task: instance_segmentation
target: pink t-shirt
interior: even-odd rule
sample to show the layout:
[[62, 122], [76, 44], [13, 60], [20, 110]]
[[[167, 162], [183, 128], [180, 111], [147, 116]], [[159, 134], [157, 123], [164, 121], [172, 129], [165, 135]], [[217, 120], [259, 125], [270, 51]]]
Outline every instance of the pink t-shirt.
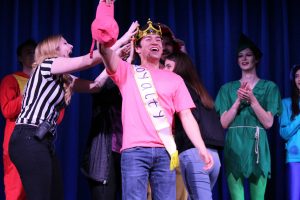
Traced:
[[[138, 146], [145, 147], [164, 147], [164, 146], [157, 133], [145, 108], [136, 83], [134, 78], [132, 66], [128, 63], [124, 61], [120, 61], [116, 73], [110, 75], [113, 80], [119, 88], [122, 95], [122, 113], [123, 137], [122, 150]], [[187, 109], [196, 107], [195, 106], [192, 99], [181, 77], [172, 72], [158, 69], [148, 69], [150, 73], [158, 95], [160, 104], [163, 108], [170, 124], [172, 124], [174, 113]]]

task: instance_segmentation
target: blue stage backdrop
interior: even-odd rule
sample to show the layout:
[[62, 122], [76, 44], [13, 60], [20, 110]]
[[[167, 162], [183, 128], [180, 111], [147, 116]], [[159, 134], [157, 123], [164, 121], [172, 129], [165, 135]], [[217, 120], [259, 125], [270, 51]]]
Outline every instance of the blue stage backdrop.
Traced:
[[[261, 78], [271, 80], [278, 84], [283, 97], [290, 95], [289, 71], [291, 64], [300, 63], [300, 4], [298, 0], [277, 0], [271, 1], [263, 0], [119, 0], [115, 4], [115, 18], [119, 25], [121, 35], [125, 32], [133, 20], [138, 20], [141, 25], [145, 24], [148, 18], [155, 22], [161, 22], [170, 26], [178, 38], [184, 40], [188, 52], [193, 59], [198, 69], [200, 76], [211, 95], [215, 97], [221, 85], [227, 82], [240, 78], [240, 71], [236, 61], [236, 51], [237, 43], [240, 33], [243, 32], [252, 38], [262, 50], [263, 56], [257, 72]], [[38, 41], [49, 35], [61, 33], [69, 43], [74, 44], [73, 55], [77, 56], [88, 53], [91, 43], [90, 24], [94, 18], [98, 0], [1, 0], [0, 5], [0, 24], [1, 28], [0, 47], [0, 78], [19, 69], [17, 62], [16, 49], [18, 44], [30, 37]], [[80, 162], [89, 130], [91, 114], [91, 99], [89, 94], [75, 94], [72, 99], [72, 103], [67, 109], [63, 122], [59, 128], [59, 136], [56, 144], [57, 152], [60, 158], [63, 172], [65, 194], [66, 200], [85, 200], [90, 198], [86, 180], [79, 170]], [[284, 141], [279, 137], [277, 122], [269, 132], [269, 137], [272, 159], [272, 176], [267, 186], [266, 199], [281, 200], [286, 198]], [[224, 174], [224, 168], [214, 189], [214, 199], [230, 200]], [[87, 79], [94, 79], [102, 68], [100, 65], [92, 69], [74, 74]], [[1, 163], [1, 182], [0, 199], [4, 199], [3, 180], [3, 167]], [[4, 129], [4, 120], [1, 115], [0, 129], [2, 134]]]

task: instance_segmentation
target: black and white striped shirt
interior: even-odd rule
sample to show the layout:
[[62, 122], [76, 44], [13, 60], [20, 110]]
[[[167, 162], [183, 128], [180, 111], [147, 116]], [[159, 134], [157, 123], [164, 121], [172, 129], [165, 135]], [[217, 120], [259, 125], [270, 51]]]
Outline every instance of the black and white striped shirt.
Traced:
[[21, 112], [18, 117], [16, 124], [25, 124], [38, 125], [42, 122], [46, 120], [52, 123], [55, 123], [58, 117], [60, 108], [64, 105], [64, 95], [63, 84], [61, 80], [61, 75], [55, 75], [51, 74], [51, 68], [54, 58], [50, 59], [45, 59], [36, 69], [32, 75], [27, 83], [22, 104]]

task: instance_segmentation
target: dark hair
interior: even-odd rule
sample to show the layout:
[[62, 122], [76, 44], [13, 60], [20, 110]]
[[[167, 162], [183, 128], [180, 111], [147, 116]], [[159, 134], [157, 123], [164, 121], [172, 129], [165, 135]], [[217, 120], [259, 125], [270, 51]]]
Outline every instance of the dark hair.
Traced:
[[214, 107], [214, 103], [211, 97], [205, 88], [197, 74], [199, 74], [198, 73], [191, 59], [186, 53], [180, 52], [175, 52], [166, 57], [166, 60], [171, 60], [175, 62], [175, 67], [173, 71], [175, 73], [182, 77], [184, 81], [190, 85], [196, 92], [199, 96], [203, 105], [207, 108], [211, 109]]
[[242, 33], [240, 36], [238, 45], [237, 54], [238, 54], [243, 50], [247, 48], [249, 48], [252, 52], [253, 53], [256, 60], [259, 61], [260, 61], [260, 60], [262, 56], [263, 55], [261, 51], [253, 41], [248, 37]]
[[181, 51], [181, 47], [184, 46], [184, 42], [181, 40], [175, 37], [174, 33], [172, 31], [167, 25], [160, 23], [159, 24], [161, 28], [162, 34], [162, 40], [164, 40], [164, 38], [169, 38], [171, 43], [172, 43], [174, 53], [175, 52]]
[[27, 40], [19, 45], [17, 48], [17, 55], [18, 57], [21, 56], [21, 55], [23, 48], [30, 46], [34, 47], [34, 49], [37, 45], [37, 44], [34, 40], [30, 39]]
[[299, 97], [299, 90], [296, 85], [295, 80], [295, 76], [296, 72], [300, 69], [300, 65], [294, 65], [292, 69], [291, 70], [291, 102], [291, 109], [292, 111], [291, 120], [294, 120], [295, 116], [296, 116], [300, 113], [299, 102], [300, 98]]

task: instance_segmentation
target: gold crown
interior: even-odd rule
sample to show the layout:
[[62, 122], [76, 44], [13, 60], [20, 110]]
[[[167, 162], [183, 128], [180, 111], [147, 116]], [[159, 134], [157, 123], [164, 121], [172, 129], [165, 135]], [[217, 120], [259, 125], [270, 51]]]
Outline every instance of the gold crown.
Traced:
[[153, 25], [152, 21], [149, 18], [147, 22], [148, 26], [145, 30], [140, 30], [138, 26], [138, 29], [137, 34], [135, 36], [135, 40], [136, 42], [147, 35], [151, 34], [155, 34], [160, 36], [161, 37], [162, 37], [162, 33], [160, 25], [158, 23], [158, 28], [155, 28]]

